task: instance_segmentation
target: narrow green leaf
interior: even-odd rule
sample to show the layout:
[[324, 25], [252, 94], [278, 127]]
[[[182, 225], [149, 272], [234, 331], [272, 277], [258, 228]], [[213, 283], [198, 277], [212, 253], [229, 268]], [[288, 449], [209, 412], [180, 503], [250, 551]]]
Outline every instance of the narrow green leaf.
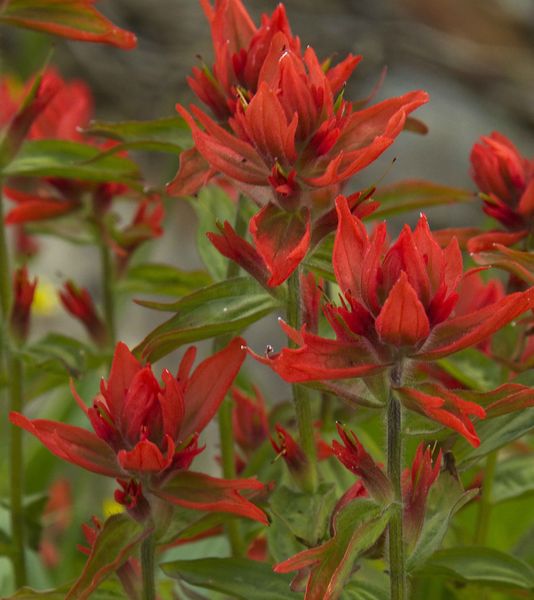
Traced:
[[479, 350], [473, 348], [469, 348], [446, 358], [440, 359], [438, 362], [441, 367], [461, 383], [471, 389], [479, 391], [488, 391], [494, 389], [501, 383], [500, 371], [495, 365], [495, 361]]
[[462, 581], [506, 585], [528, 589], [534, 589], [534, 569], [526, 563], [510, 555], [492, 548], [478, 547], [457, 547], [436, 552], [426, 564], [423, 573], [431, 575], [441, 575]]
[[448, 530], [450, 523], [456, 512], [477, 495], [478, 489], [463, 491], [459, 483], [448, 473], [444, 471], [432, 488], [429, 504], [435, 503], [434, 508], [426, 518], [419, 538], [412, 552], [406, 562], [407, 571], [411, 573], [418, 570], [433, 553], [439, 549]]
[[134, 162], [127, 158], [112, 155], [102, 156], [100, 149], [94, 146], [71, 141], [59, 140], [37, 140], [25, 143], [13, 161], [8, 164], [2, 171], [2, 177], [14, 176], [27, 177], [57, 177], [98, 182], [111, 181], [128, 183], [130, 185], [139, 187], [139, 171], [137, 166]]
[[377, 189], [372, 198], [380, 202], [380, 207], [372, 214], [371, 219], [382, 219], [387, 216], [409, 211], [423, 209], [434, 206], [464, 203], [473, 201], [474, 195], [471, 191], [459, 188], [455, 188], [423, 180], [407, 180]]
[[335, 485], [326, 483], [321, 485], [316, 493], [312, 495], [294, 491], [285, 486], [279, 486], [270, 498], [269, 507], [285, 524], [288, 529], [297, 539], [302, 540], [308, 546], [316, 546], [326, 535], [330, 516], [336, 501]]
[[513, 457], [500, 462], [497, 464], [493, 483], [491, 499], [493, 503], [497, 503], [502, 502], [523, 496], [534, 492], [534, 461], [532, 455], [528, 454]]
[[488, 420], [479, 421], [476, 425], [476, 429], [479, 436], [482, 441], [478, 448], [474, 448], [462, 439], [458, 438], [453, 448], [453, 451], [456, 458], [458, 468], [464, 470], [474, 465], [482, 458], [493, 451], [524, 435], [534, 429], [534, 408], [529, 408], [521, 411], [505, 415]]
[[390, 600], [390, 592], [388, 587], [375, 583], [360, 581], [352, 581], [344, 588], [344, 592], [341, 596], [341, 600]]
[[183, 119], [177, 116], [145, 121], [122, 121], [118, 122], [92, 121], [86, 133], [92, 135], [104, 137], [122, 142], [121, 147], [133, 147], [143, 150], [154, 150], [178, 154], [185, 148], [191, 147], [192, 141], [190, 130]]
[[208, 285], [212, 282], [210, 277], [205, 271], [185, 271], [170, 265], [151, 263], [146, 263], [133, 266], [129, 269], [126, 277], [119, 282], [118, 289], [130, 293], [146, 293], [178, 297], [183, 296]]
[[233, 224], [235, 220], [236, 205], [220, 187], [214, 186], [207, 186], [200, 191], [197, 198], [192, 199], [191, 203], [197, 215], [198, 220], [197, 237], [197, 246], [201, 259], [214, 280], [222, 280], [226, 279], [228, 260], [219, 253], [206, 236], [207, 232], [217, 231], [216, 222], [228, 221]]
[[117, 514], [107, 519], [102, 528], [88, 558], [82, 573], [66, 595], [64, 600], [85, 600], [90, 598], [101, 582], [112, 574], [130, 557], [136, 552], [141, 542], [150, 532], [144, 525], [135, 521], [126, 514]]
[[206, 287], [172, 304], [166, 304], [147, 302], [138, 302], [142, 305], [161, 310], [175, 311], [177, 314], [151, 332], [139, 345], [135, 351], [151, 361], [157, 360], [184, 344], [228, 333], [234, 334], [276, 309], [281, 304], [258, 285], [255, 281], [245, 277], [228, 280]]
[[207, 558], [192, 561], [180, 560], [163, 564], [161, 567], [168, 576], [183, 580], [192, 585], [218, 591], [243, 600], [287, 600], [298, 599], [302, 595], [291, 592], [289, 588], [291, 577], [272, 572], [272, 567], [268, 564], [241, 558]]

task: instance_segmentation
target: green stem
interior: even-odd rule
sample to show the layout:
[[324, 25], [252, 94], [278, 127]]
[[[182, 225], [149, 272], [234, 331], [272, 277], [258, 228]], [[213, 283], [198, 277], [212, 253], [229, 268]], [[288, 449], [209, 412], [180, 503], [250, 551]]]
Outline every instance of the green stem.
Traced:
[[103, 300], [104, 316], [109, 343], [111, 347], [114, 347], [116, 338], [115, 309], [114, 286], [114, 269], [111, 254], [108, 246], [105, 241], [101, 232], [100, 235], [99, 247], [101, 267], [101, 280]]
[[[318, 484], [317, 459], [311, 405], [308, 390], [301, 385], [293, 384], [292, 389], [298, 429], [300, 445], [308, 460], [308, 467], [303, 480], [307, 492], [312, 493], [316, 491]], [[289, 325], [296, 329], [300, 329], [302, 323], [301, 316], [300, 269], [296, 269], [288, 280], [287, 318]], [[289, 340], [290, 348], [296, 345]]]
[[141, 548], [141, 557], [142, 579], [143, 584], [142, 599], [145, 600], [155, 600], [156, 596], [155, 591], [155, 543], [154, 534], [150, 534], [142, 543]]
[[487, 456], [484, 478], [482, 486], [482, 490], [474, 539], [475, 544], [480, 545], [485, 545], [487, 537], [492, 509], [493, 507], [491, 499], [495, 472], [497, 461], [497, 451], [494, 451]]
[[394, 497], [394, 505], [388, 528], [389, 561], [390, 577], [390, 594], [391, 600], [407, 600], [403, 530], [403, 504], [401, 483], [402, 463], [402, 417], [400, 404], [392, 389], [400, 385], [401, 375], [401, 365], [396, 365], [392, 370], [390, 375], [391, 385], [387, 409], [387, 473], [393, 487]]
[[[3, 209], [2, 182], [0, 179], [0, 308], [2, 315], [2, 342], [0, 351], [2, 352], [2, 365], [7, 366], [6, 373], [9, 395], [10, 411], [20, 412], [22, 408], [22, 365], [19, 359], [12, 353], [9, 327], [12, 299], [11, 274]], [[24, 537], [23, 490], [24, 486], [23, 475], [23, 447], [22, 430], [18, 427], [10, 426], [10, 494], [12, 550], [11, 555], [17, 589], [27, 584], [26, 563]]]

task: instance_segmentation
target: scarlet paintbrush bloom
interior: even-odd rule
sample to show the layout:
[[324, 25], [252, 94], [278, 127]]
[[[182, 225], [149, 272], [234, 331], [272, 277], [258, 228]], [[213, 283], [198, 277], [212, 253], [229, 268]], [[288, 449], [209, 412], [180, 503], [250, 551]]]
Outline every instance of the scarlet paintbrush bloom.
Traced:
[[[370, 237], [362, 222], [351, 214], [346, 199], [339, 196], [337, 203], [339, 221], [334, 247], [333, 262], [336, 278], [342, 292], [342, 305], [325, 304], [324, 312], [335, 334], [335, 339], [324, 338], [307, 332], [305, 328], [298, 332], [283, 324], [286, 331], [300, 347], [296, 349], [284, 349], [280, 353], [258, 358], [270, 366], [287, 381], [298, 382], [361, 377], [386, 369], [400, 362], [435, 360], [479, 343], [511, 321], [534, 306], [534, 289], [511, 294], [466, 314], [455, 314], [458, 297], [457, 289], [463, 276], [462, 257], [455, 239], [443, 251], [433, 238], [425, 217], [421, 217], [414, 232], [406, 225], [395, 244], [388, 247], [385, 224], [380, 224]], [[482, 407], [433, 394], [432, 405], [425, 406], [426, 395], [412, 394], [410, 407], [420, 402], [420, 412], [465, 434], [469, 413], [484, 418]], [[443, 414], [450, 409], [456, 420], [444, 420]], [[478, 444], [478, 438], [469, 435], [471, 443]]]
[[488, 136], [482, 137], [479, 143], [475, 144], [471, 153], [472, 176], [479, 189], [483, 194], [483, 208], [486, 213], [500, 222], [507, 230], [516, 232], [523, 231], [525, 235], [531, 230], [534, 213], [534, 160], [523, 157], [509, 139], [499, 133], [495, 132]]
[[89, 291], [85, 288], [79, 288], [70, 280], [64, 284], [64, 288], [59, 293], [59, 297], [65, 309], [74, 317], [81, 322], [89, 335], [97, 345], [102, 346], [107, 343], [108, 337], [106, 327], [97, 311]]
[[132, 510], [137, 509], [144, 517], [147, 494], [159, 495], [170, 502], [195, 509], [230, 512], [265, 522], [264, 513], [237, 493], [238, 489], [261, 489], [263, 485], [255, 480], [221, 480], [188, 471], [193, 459], [204, 449], [198, 447], [199, 434], [213, 417], [232, 383], [245, 357], [242, 339], [236, 338], [224, 349], [201, 363], [190, 376], [190, 372], [196, 353], [195, 347], [186, 352], [175, 377], [167, 369], [162, 372], [163, 386], [155, 379], [150, 366], [142, 366], [122, 342], [117, 345], [108, 382], [102, 382], [101, 391], [88, 409], [73, 389], [76, 400], [90, 421], [95, 433], [63, 423], [39, 419], [31, 420], [19, 413], [10, 413], [11, 421], [36, 436], [48, 449], [61, 458], [94, 472], [121, 479], [123, 500]]
[[16, 270], [13, 276], [14, 299], [11, 316], [11, 327], [14, 334], [18, 340], [22, 342], [27, 339], [29, 331], [31, 308], [37, 284], [37, 277], [31, 282], [28, 276], [28, 271], [26, 266]]
[[133, 49], [138, 43], [135, 35], [114, 25], [102, 14], [93, 7], [96, 0], [34, 0], [29, 2], [25, 0], [6, 0], [0, 4], [0, 22], [47, 33], [74, 40], [109, 44], [124, 49]]
[[234, 403], [232, 413], [232, 419], [234, 435], [236, 443], [246, 455], [249, 455], [259, 448], [268, 437], [269, 433], [269, 427], [265, 400], [259, 389], [255, 387], [253, 396], [244, 393], [236, 388], [232, 389], [232, 396]]
[[[404, 531], [406, 543], [413, 546], [419, 537], [423, 525], [426, 508], [426, 502], [429, 491], [439, 474], [441, 466], [441, 450], [433, 463], [431, 450], [422, 443], [418, 447], [411, 468], [405, 469], [402, 475], [403, 517], [405, 526]], [[370, 496], [382, 504], [387, 504], [393, 500], [392, 486], [381, 467], [370, 457], [352, 431], [347, 431], [338, 424], [337, 428], [344, 445], [339, 444], [335, 439], [332, 444], [332, 449], [335, 455], [345, 467], [361, 478], [344, 496], [341, 503], [344, 507], [351, 499], [363, 496], [362, 486]], [[339, 511], [340, 502], [337, 507]]]
[[[361, 110], [343, 98], [342, 89], [361, 58], [351, 55], [333, 68], [329, 62], [321, 63], [311, 47], [302, 53], [297, 39], [292, 36], [284, 13], [281, 8], [256, 31], [241, 3], [235, 0], [217, 2], [214, 9], [207, 10], [211, 22], [217, 61], [212, 76], [198, 72], [194, 89], [224, 123], [218, 123], [197, 107], [191, 107], [191, 114], [179, 104], [177, 109], [191, 127], [196, 148], [183, 155], [177, 177], [169, 186], [169, 192], [177, 195], [192, 194], [212, 175], [220, 173], [233, 180], [238, 189], [257, 203], [261, 210], [250, 222], [250, 230], [257, 252], [269, 275], [268, 286], [276, 286], [283, 282], [303, 259], [312, 241], [327, 233], [323, 228], [325, 216], [332, 210], [332, 200], [351, 177], [372, 162], [390, 146], [403, 128], [408, 115], [428, 99], [426, 92], [416, 91]], [[210, 238], [221, 252], [232, 259], [243, 251], [230, 225], [225, 223], [223, 235]]]
[[[81, 205], [83, 196], [89, 191], [92, 195], [96, 210], [103, 204], [109, 205], [112, 198], [125, 192], [127, 188], [124, 184], [112, 183], [102, 183], [94, 184], [90, 182], [51, 178], [31, 180], [31, 186], [22, 188], [18, 185], [11, 184], [4, 187], [4, 194], [16, 204], [7, 214], [5, 220], [8, 225], [44, 220], [68, 214], [78, 209]], [[103, 149], [107, 148], [110, 144], [101, 144], [87, 138], [82, 130], [88, 126], [93, 110], [92, 95], [87, 85], [81, 81], [65, 82], [54, 69], [48, 69], [43, 76], [40, 88], [53, 91], [47, 93], [45, 106], [39, 109], [37, 114], [31, 121], [31, 126], [24, 131], [25, 140], [53, 139], [89, 143]], [[18, 106], [22, 100], [24, 94], [15, 92], [5, 83], [0, 89], [0, 101], [5, 94], [11, 105]], [[12, 114], [13, 121], [9, 127], [12, 129], [18, 118]], [[103, 203], [103, 197], [107, 202]]]

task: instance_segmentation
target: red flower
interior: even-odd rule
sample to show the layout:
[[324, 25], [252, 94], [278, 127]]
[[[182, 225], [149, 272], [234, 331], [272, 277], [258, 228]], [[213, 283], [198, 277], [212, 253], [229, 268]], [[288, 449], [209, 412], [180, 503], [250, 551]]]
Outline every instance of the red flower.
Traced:
[[[194, 458], [204, 449], [198, 447], [198, 436], [215, 414], [244, 360], [243, 340], [235, 338], [226, 348], [201, 363], [191, 375], [189, 374], [196, 354], [195, 348], [190, 348], [183, 358], [176, 377], [166, 370], [162, 373], [163, 387], [157, 382], [150, 366], [142, 366], [122, 342], [117, 345], [108, 381], [102, 383], [100, 391], [89, 410], [73, 389], [76, 400], [89, 418], [95, 433], [70, 425], [41, 419], [31, 420], [18, 413], [10, 413], [11, 421], [36, 436], [48, 449], [61, 458], [94, 472], [126, 480], [124, 491], [134, 499], [133, 507], [139, 502], [138, 493], [131, 494], [128, 490], [140, 490], [139, 486], [128, 486], [128, 479], [143, 480], [143, 488], [172, 502], [191, 508], [232, 512], [260, 520], [265, 520], [263, 513], [234, 490], [241, 488], [256, 489], [263, 486], [254, 480], [232, 481], [218, 480], [196, 473], [186, 473]], [[203, 492], [199, 491], [202, 486], [207, 489]]]
[[33, 300], [37, 283], [37, 277], [32, 281], [29, 280], [27, 267], [25, 266], [15, 271], [13, 275], [14, 298], [11, 316], [11, 326], [14, 333], [20, 341], [24, 341], [28, 338], [31, 311], [31, 307]]
[[338, 432], [344, 444], [343, 446], [335, 440], [332, 443], [332, 449], [334, 454], [345, 467], [360, 477], [365, 488], [371, 495], [375, 499], [384, 505], [392, 501], [392, 489], [391, 484], [381, 469], [372, 458], [365, 450], [355, 435], [352, 431], [347, 432], [339, 423], [337, 427]]
[[133, 49], [138, 43], [135, 35], [114, 25], [103, 15], [93, 7], [95, 0], [36, 0], [28, 2], [27, 0], [8, 0], [0, 6], [0, 22], [44, 32], [74, 40], [109, 44], [124, 49]]
[[[105, 149], [109, 144], [101, 144], [87, 138], [82, 130], [88, 126], [93, 110], [93, 102], [90, 90], [84, 82], [75, 80], [71, 82], [64, 81], [54, 69], [48, 69], [44, 75], [40, 84], [40, 89], [45, 90], [37, 96], [43, 99], [35, 104], [33, 117], [30, 124], [24, 130], [24, 137], [20, 139], [20, 143], [25, 139], [31, 140], [54, 139], [90, 143]], [[97, 210], [104, 204], [106, 208], [113, 196], [124, 193], [127, 188], [124, 184], [110, 183], [93, 183], [57, 178], [46, 178], [25, 182], [25, 188], [4, 186], [4, 194], [16, 204], [8, 213], [5, 220], [7, 224], [16, 224], [48, 219], [64, 215], [78, 209], [81, 205], [83, 195], [90, 190]], [[5, 82], [0, 89], [0, 102], [6, 95], [11, 106], [18, 106], [24, 95], [15, 93]], [[12, 116], [11, 130], [20, 119], [20, 115]]]
[[[204, 1], [204, 7], [212, 26], [216, 63], [213, 72], [197, 70], [191, 83], [194, 90], [223, 123], [218, 123], [197, 107], [192, 107], [190, 114], [181, 106], [176, 107], [192, 128], [195, 149], [183, 156], [177, 176], [169, 186], [169, 193], [177, 195], [192, 194], [212, 175], [221, 173], [234, 181], [239, 190], [256, 202], [263, 209], [251, 220], [250, 229], [259, 259], [268, 275], [268, 286], [276, 286], [283, 282], [303, 259], [311, 243], [327, 233], [322, 228], [324, 218], [332, 209], [332, 201], [347, 180], [372, 162], [390, 146], [403, 128], [408, 114], [427, 101], [427, 93], [418, 90], [359, 111], [339, 93], [362, 57], [350, 56], [332, 68], [329, 61], [321, 64], [311, 47], [302, 54], [298, 39], [292, 36], [283, 8], [279, 7], [271, 18], [264, 17], [261, 28], [257, 31], [241, 3], [236, 0], [221, 0], [213, 9]], [[243, 252], [230, 225], [226, 225], [222, 236], [211, 236], [211, 240], [224, 255], [236, 261]], [[250, 249], [244, 254], [250, 259]]]
[[268, 438], [269, 430], [265, 400], [259, 389], [254, 386], [254, 396], [247, 395], [236, 388], [232, 388], [232, 396], [234, 403], [232, 414], [233, 429], [235, 440], [239, 447], [248, 455], [260, 447], [264, 441]]
[[[534, 289], [515, 293], [464, 314], [454, 314], [458, 298], [457, 289], [463, 275], [461, 254], [455, 239], [443, 251], [435, 241], [423, 215], [413, 233], [407, 225], [395, 243], [388, 248], [385, 225], [379, 225], [370, 238], [359, 218], [352, 216], [344, 197], [337, 199], [339, 222], [334, 246], [333, 263], [337, 281], [343, 294], [341, 307], [328, 303], [323, 309], [337, 339], [328, 339], [307, 332], [304, 327], [300, 333], [283, 324], [286, 331], [300, 347], [257, 358], [270, 366], [287, 381], [297, 382], [358, 377], [382, 370], [401, 360], [434, 360], [479, 343], [511, 321], [534, 306]], [[433, 411], [432, 416], [448, 426], [441, 411]]]
[[471, 153], [472, 176], [483, 195], [483, 208], [486, 213], [503, 224], [506, 229], [514, 231], [526, 229], [530, 231], [532, 218], [534, 214], [534, 160], [529, 160], [522, 156], [510, 140], [501, 134], [494, 132], [490, 136], [482, 137], [479, 143], [475, 144]]
[[64, 284], [64, 288], [59, 293], [60, 300], [67, 311], [82, 323], [89, 335], [97, 345], [106, 345], [108, 337], [105, 325], [99, 315], [89, 292], [86, 288], [79, 288], [70, 280]]
[[[334, 512], [335, 514], [354, 499], [368, 494], [381, 504], [389, 504], [392, 499], [392, 486], [382, 469], [378, 466], [365, 450], [353, 432], [348, 432], [338, 425], [338, 432], [344, 443], [344, 447], [334, 440], [332, 446], [335, 455], [348, 469], [362, 479], [349, 489], [338, 503]], [[432, 451], [422, 443], [418, 447], [411, 468], [405, 469], [402, 475], [403, 512], [405, 539], [408, 544], [413, 546], [419, 537], [424, 521], [426, 509], [426, 500], [431, 487], [439, 475], [441, 464], [441, 450], [432, 466]]]

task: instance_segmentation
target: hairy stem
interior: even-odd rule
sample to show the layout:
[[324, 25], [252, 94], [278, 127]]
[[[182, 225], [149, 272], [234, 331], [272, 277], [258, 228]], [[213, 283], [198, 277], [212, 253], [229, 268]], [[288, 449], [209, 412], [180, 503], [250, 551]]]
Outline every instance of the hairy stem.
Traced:
[[155, 543], [154, 534], [151, 533], [142, 543], [141, 548], [141, 557], [142, 579], [143, 584], [142, 591], [142, 600], [155, 600], [156, 596], [155, 583]]
[[101, 281], [104, 313], [104, 317], [107, 333], [107, 338], [111, 347], [114, 346], [116, 339], [115, 300], [114, 295], [114, 269], [110, 250], [103, 237], [101, 232], [100, 235], [99, 246], [101, 269]]
[[[20, 412], [23, 404], [22, 383], [22, 365], [19, 358], [12, 351], [12, 341], [10, 337], [10, 319], [12, 300], [11, 273], [3, 211], [2, 184], [0, 179], [0, 308], [2, 316], [2, 342], [0, 346], [1, 356], [1, 363], [5, 371], [9, 396], [9, 410]], [[24, 488], [23, 471], [23, 446], [22, 431], [19, 427], [10, 426], [10, 493], [12, 559], [16, 588], [23, 587], [27, 582], [26, 561], [24, 539], [25, 535], [24, 528], [23, 499]]]
[[391, 600], [406, 600], [407, 595], [403, 532], [403, 504], [401, 483], [402, 463], [402, 416], [400, 404], [392, 389], [400, 385], [401, 375], [401, 365], [396, 365], [392, 370], [390, 375], [391, 385], [387, 409], [387, 473], [393, 487], [395, 503], [388, 527], [389, 564], [390, 574], [390, 594]]
[[[310, 494], [316, 491], [318, 483], [317, 460], [312, 414], [308, 390], [299, 384], [293, 384], [292, 389], [298, 429], [300, 445], [308, 460], [308, 467], [303, 480], [306, 489]], [[288, 280], [287, 320], [294, 329], [299, 329], [302, 323], [301, 312], [300, 269], [296, 269]], [[294, 343], [289, 339], [289, 345], [294, 347]]]

